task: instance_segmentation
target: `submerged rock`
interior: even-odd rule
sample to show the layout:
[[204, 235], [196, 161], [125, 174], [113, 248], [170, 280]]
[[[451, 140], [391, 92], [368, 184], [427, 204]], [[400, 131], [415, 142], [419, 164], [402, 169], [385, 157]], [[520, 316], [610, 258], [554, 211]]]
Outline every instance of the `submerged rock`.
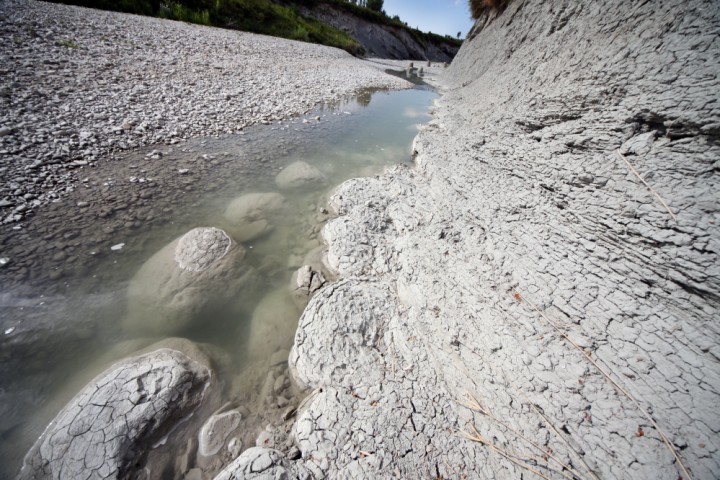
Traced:
[[286, 288], [281, 288], [265, 296], [260, 302], [253, 313], [250, 326], [250, 330], [247, 341], [247, 352], [249, 358], [254, 359], [268, 358], [275, 352], [282, 349], [287, 349], [291, 346], [300, 313]]
[[255, 281], [255, 271], [244, 263], [245, 250], [219, 228], [195, 228], [159, 251], [144, 264], [132, 280], [128, 290], [128, 316], [124, 323], [129, 330], [160, 334], [175, 333], [188, 326], [203, 313], [219, 307], [243, 293], [251, 291]]
[[205, 388], [210, 384], [211, 372], [208, 367], [175, 350], [161, 349], [116, 364], [90, 382], [80, 393], [63, 408], [26, 456], [19, 479], [44, 478], [66, 479], [109, 478], [134, 478], [143, 470], [146, 453], [171, 433], [179, 420], [191, 414], [202, 401]]
[[276, 177], [276, 183], [281, 190], [295, 190], [308, 188], [323, 185], [326, 181], [326, 177], [320, 170], [302, 161], [297, 161], [284, 168]]
[[228, 230], [236, 241], [243, 242], [250, 241], [270, 232], [273, 227], [270, 217], [282, 208], [286, 199], [278, 193], [269, 192], [267, 193], [252, 193], [243, 195], [233, 200], [227, 207], [223, 216], [229, 221]]

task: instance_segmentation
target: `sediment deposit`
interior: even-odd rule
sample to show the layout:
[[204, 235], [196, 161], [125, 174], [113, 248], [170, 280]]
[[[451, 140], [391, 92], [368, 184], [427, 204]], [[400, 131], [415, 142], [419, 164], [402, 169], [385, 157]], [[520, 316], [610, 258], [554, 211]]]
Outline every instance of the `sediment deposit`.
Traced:
[[5, 0], [0, 3], [0, 34], [5, 40], [0, 52], [0, 154], [6, 159], [0, 167], [4, 181], [0, 187], [0, 221], [5, 224], [20, 222], [44, 204], [62, 197], [80, 185], [80, 169], [107, 160], [110, 154], [148, 145], [173, 144], [192, 136], [230, 134], [254, 124], [268, 124], [310, 111], [317, 103], [337, 100], [365, 88], [407, 88], [410, 84], [376, 71], [341, 50], [313, 44], [153, 18], [24, 0]]
[[717, 102], [720, 49], [716, 35], [720, 22], [717, 6], [709, 1], [636, 5], [618, 1], [584, 3], [532, 0], [512, 3], [503, 14], [482, 17], [444, 77], [444, 95], [432, 121], [416, 138], [416, 169], [398, 168], [381, 177], [348, 181], [337, 190], [330, 203], [339, 216], [324, 228], [328, 263], [341, 279], [321, 290], [304, 312], [290, 359], [299, 383], [314, 394], [294, 426], [294, 439], [303, 454], [297, 468], [333, 478], [520, 478], [534, 470], [550, 478], [714, 478], [720, 470], [720, 416], [715, 406], [720, 398], [719, 263], [720, 244], [718, 188], [720, 115]]

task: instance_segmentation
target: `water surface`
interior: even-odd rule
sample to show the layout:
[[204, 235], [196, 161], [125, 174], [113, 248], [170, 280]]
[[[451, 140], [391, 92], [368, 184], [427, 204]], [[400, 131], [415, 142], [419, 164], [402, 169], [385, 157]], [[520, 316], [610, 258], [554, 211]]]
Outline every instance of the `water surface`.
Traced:
[[[238, 304], [224, 305], [209, 317], [195, 319], [190, 326], [172, 335], [211, 345], [224, 360], [218, 373], [226, 385], [225, 397], [263, 419], [273, 418], [259, 394], [267, 374], [267, 357], [290, 347], [300, 311], [290, 298], [289, 281], [298, 266], [317, 258], [322, 248], [318, 233], [329, 216], [324, 209], [327, 196], [334, 186], [351, 177], [380, 174], [385, 166], [411, 161], [411, 144], [419, 125], [428, 120], [428, 109], [436, 94], [426, 89], [391, 92], [366, 92], [339, 104], [325, 106], [303, 118], [251, 130], [242, 135], [193, 139], [179, 145], [154, 147], [164, 153], [163, 159], [198, 172], [203, 164], [202, 175], [179, 176], [176, 182], [166, 186], [175, 208], [160, 207], [150, 214], [163, 220], [123, 230], [119, 238], [111, 231], [96, 248], [103, 255], [78, 278], [48, 278], [29, 292], [0, 291], [0, 478], [11, 478], [18, 470], [22, 457], [59, 409], [89, 380], [113, 362], [162, 339], [122, 327], [127, 311], [127, 286], [142, 264], [165, 245], [194, 227], [224, 225], [223, 211], [231, 200], [246, 193], [278, 191], [274, 176], [288, 164], [301, 160], [318, 168], [327, 178], [325, 185], [309, 191], [281, 192], [287, 198], [284, 207], [272, 217], [273, 230], [265, 236], [243, 244], [247, 251], [246, 262], [257, 270], [258, 278], [251, 296], [238, 292]], [[134, 175], [141, 179], [148, 149], [129, 153], [125, 164], [138, 163]], [[251, 345], [253, 319], [266, 326], [267, 345]], [[109, 178], [100, 188], [110, 189], [115, 179]], [[124, 245], [111, 251], [109, 245]]]

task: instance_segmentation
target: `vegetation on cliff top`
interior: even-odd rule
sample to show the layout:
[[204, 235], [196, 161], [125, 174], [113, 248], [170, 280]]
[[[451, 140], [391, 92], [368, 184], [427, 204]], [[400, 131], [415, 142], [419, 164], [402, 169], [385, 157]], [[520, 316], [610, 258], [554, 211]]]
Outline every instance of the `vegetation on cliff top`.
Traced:
[[316, 20], [302, 16], [295, 9], [277, 4], [267, 0], [174, 0], [170, 1], [150, 0], [51, 0], [58, 2], [108, 10], [152, 16], [223, 28], [239, 30], [326, 45], [343, 49], [354, 55], [360, 55], [364, 53], [362, 46], [347, 33]]
[[469, 0], [470, 11], [472, 18], [476, 20], [480, 18], [482, 14], [490, 10], [497, 12], [504, 10], [509, 2], [509, 0]]
[[52, 1], [108, 10], [158, 17], [217, 27], [239, 30], [337, 47], [357, 56], [365, 53], [364, 48], [348, 33], [319, 21], [302, 15], [297, 10], [298, 6], [317, 7], [323, 4], [335, 6], [345, 11], [375, 23], [405, 29], [415, 40], [424, 45], [430, 42], [443, 42], [458, 46], [461, 42], [449, 36], [443, 36], [410, 28], [396, 17], [390, 19], [382, 9], [382, 2], [368, 2], [364, 6], [345, 0], [173, 0], [166, 1], [156, 0], [50, 0]]

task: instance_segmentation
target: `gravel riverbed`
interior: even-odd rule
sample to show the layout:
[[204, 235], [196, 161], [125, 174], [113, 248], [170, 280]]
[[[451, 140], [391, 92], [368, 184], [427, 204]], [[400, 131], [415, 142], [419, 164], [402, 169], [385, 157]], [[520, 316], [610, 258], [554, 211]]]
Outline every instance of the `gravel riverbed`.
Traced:
[[[321, 103], [334, 101], [367, 88], [409, 88], [409, 83], [386, 74], [341, 50], [307, 43], [152, 18], [25, 0], [0, 1], [0, 34], [5, 40], [0, 50], [0, 185], [0, 271], [14, 268], [20, 281], [29, 273], [22, 258], [33, 253], [27, 242], [45, 237], [44, 243], [59, 237], [77, 238], [78, 232], [59, 233], [41, 228], [31, 235], [38, 214], [44, 217], [86, 218], [101, 220], [138, 202], [157, 203], [164, 192], [162, 177], [178, 176], [178, 168], [154, 168], [153, 161], [183, 146], [183, 141], [201, 136], [219, 136], [237, 133], [253, 125], [271, 125], [308, 112]], [[79, 196], [76, 191], [96, 181], [101, 186], [109, 173], [128, 170], [126, 177], [141, 182], [145, 165], [152, 170], [153, 182], [141, 186], [161, 186], [152, 192], [117, 189], [100, 206], [95, 192]], [[150, 154], [129, 165], [125, 158], [145, 147]], [[65, 242], [56, 252], [60, 262], [66, 262]], [[131, 227], [143, 219], [137, 216], [122, 223]], [[187, 168], [180, 167], [181, 173], [190, 173]], [[213, 169], [223, 159], [207, 167]], [[72, 202], [65, 206], [72, 191]]]

